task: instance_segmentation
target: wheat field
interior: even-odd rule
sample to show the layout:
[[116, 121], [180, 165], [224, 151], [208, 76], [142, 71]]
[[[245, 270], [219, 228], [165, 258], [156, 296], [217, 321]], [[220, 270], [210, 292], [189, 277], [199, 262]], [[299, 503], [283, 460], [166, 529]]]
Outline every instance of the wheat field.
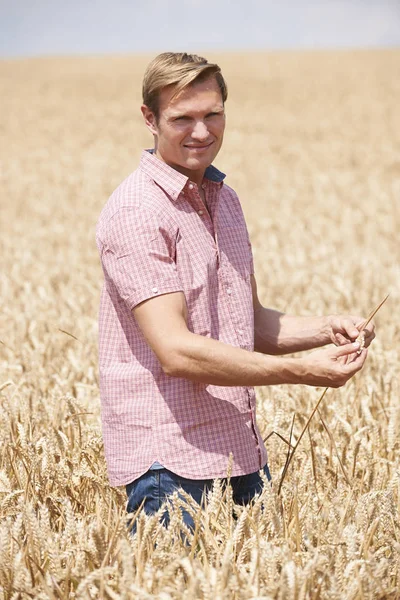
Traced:
[[364, 370], [339, 390], [329, 390], [296, 452], [279, 495], [278, 487], [294, 417], [291, 441], [294, 445], [322, 390], [300, 386], [258, 388], [258, 420], [268, 450], [273, 482], [250, 508], [233, 507], [230, 491], [216, 485], [202, 514], [187, 500], [198, 526], [194, 533], [186, 532], [189, 543], [183, 542], [179, 498], [172, 499], [170, 529], [162, 529], [156, 517], [137, 516], [138, 533], [132, 538], [126, 529], [125, 492], [108, 486], [101, 436], [97, 363], [97, 313], [102, 276], [94, 238], [95, 220], [111, 192], [137, 165], [141, 149], [152, 145], [139, 113], [141, 78], [149, 57], [92, 57], [13, 60], [0, 62], [1, 191], [0, 444], [0, 600], [51, 599], [238, 599], [400, 599], [400, 437], [399, 358], [400, 246], [400, 50], [206, 55], [220, 64], [228, 83], [227, 129], [223, 148], [215, 163], [240, 195], [252, 241], [260, 297], [265, 305], [294, 314], [350, 313], [365, 316], [388, 292], [391, 296], [376, 317], [377, 335]]

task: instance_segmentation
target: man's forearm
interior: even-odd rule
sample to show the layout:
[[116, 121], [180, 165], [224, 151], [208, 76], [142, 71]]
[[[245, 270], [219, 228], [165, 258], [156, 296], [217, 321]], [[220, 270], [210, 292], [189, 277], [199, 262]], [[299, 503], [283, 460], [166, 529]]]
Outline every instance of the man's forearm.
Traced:
[[354, 354], [356, 347], [352, 344], [326, 350], [319, 350], [304, 357], [299, 358], [277, 357], [249, 351], [228, 345], [216, 340], [204, 337], [187, 331], [174, 340], [166, 361], [162, 363], [165, 373], [171, 376], [184, 378], [206, 384], [225, 386], [245, 386], [268, 385], [291, 383], [318, 386], [340, 387], [364, 365], [367, 351], [363, 350], [350, 364], [341, 363], [340, 357]]
[[271, 309], [260, 307], [254, 316], [255, 350], [260, 353], [278, 355], [286, 354], [320, 347], [332, 342], [329, 333], [330, 317], [299, 317], [287, 315]]
[[203, 383], [224, 386], [244, 386], [267, 385], [290, 383], [302, 383], [305, 374], [305, 370], [299, 358], [282, 358], [249, 351], [223, 343], [213, 339], [187, 332], [179, 340], [174, 343], [175, 349], [169, 354], [169, 358], [164, 367], [165, 372], [172, 376], [185, 378]]

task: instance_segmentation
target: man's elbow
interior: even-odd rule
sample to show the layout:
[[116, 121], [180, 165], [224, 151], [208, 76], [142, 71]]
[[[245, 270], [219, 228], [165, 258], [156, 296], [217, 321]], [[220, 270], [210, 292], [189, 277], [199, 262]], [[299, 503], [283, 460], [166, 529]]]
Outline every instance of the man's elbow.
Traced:
[[171, 377], [177, 377], [177, 374], [176, 363], [169, 359], [167, 360], [160, 361], [163, 373], [168, 376]]
[[191, 379], [198, 367], [199, 355], [195, 338], [192, 333], [190, 336], [174, 336], [172, 343], [164, 343], [157, 353], [163, 372], [170, 377], [183, 378]]
[[174, 377], [178, 378], [187, 376], [187, 362], [184, 357], [181, 353], [175, 350], [170, 350], [164, 353], [162, 357], [159, 356], [160, 363], [164, 374], [170, 377]]
[[254, 351], [264, 354], [275, 356], [281, 355], [283, 352], [278, 346], [276, 340], [266, 339], [262, 337], [260, 339], [256, 334], [254, 342]]

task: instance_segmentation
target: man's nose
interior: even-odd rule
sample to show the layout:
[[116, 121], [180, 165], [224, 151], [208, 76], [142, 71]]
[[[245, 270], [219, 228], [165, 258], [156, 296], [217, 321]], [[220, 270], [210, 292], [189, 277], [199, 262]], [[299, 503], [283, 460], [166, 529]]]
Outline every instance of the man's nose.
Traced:
[[206, 124], [202, 121], [197, 121], [194, 126], [194, 127], [192, 131], [192, 138], [194, 138], [198, 140], [205, 140], [207, 139], [209, 134], [208, 131]]

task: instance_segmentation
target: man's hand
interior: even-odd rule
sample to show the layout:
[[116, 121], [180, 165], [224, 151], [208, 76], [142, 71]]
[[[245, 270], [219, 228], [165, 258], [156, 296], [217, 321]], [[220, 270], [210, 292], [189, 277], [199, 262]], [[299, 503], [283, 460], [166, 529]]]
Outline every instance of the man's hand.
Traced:
[[334, 348], [330, 348], [321, 350], [317, 350], [300, 359], [304, 371], [300, 383], [313, 386], [330, 387], [337, 388], [342, 386], [357, 372], [362, 368], [367, 356], [368, 350], [363, 348], [359, 354], [360, 347], [359, 343], [354, 342]]
[[335, 315], [330, 317], [329, 318], [329, 333], [332, 343], [338, 346], [349, 344], [349, 342], [355, 341], [362, 331], [364, 335], [364, 342], [365, 348], [369, 346], [375, 337], [375, 324], [371, 321], [366, 328], [362, 330], [362, 325], [366, 320], [357, 316], [349, 316]]

